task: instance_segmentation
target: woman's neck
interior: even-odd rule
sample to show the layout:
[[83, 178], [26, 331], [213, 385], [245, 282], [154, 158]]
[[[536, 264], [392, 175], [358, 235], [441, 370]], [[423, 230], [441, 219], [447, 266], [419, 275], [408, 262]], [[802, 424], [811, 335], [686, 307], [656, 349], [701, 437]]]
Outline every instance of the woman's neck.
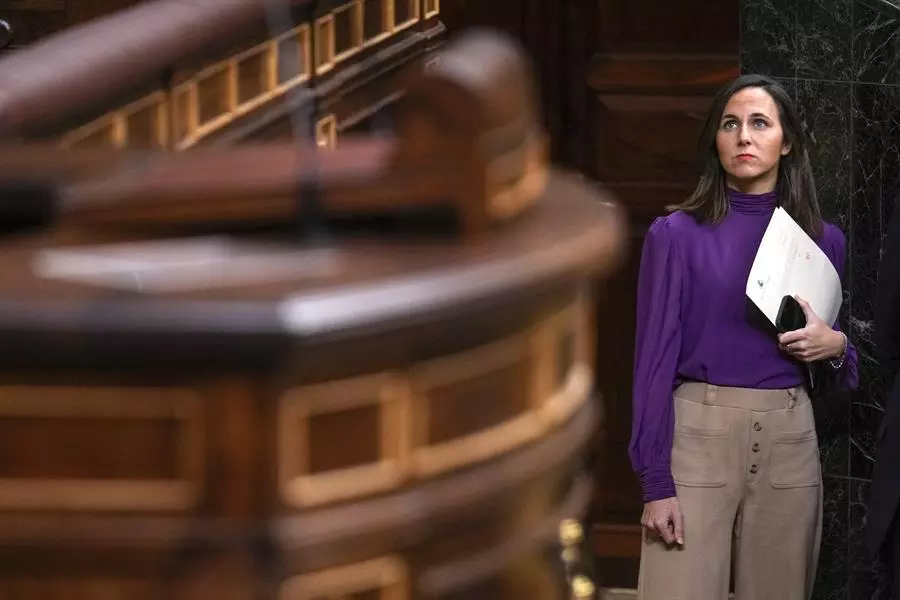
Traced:
[[776, 192], [773, 190], [762, 193], [747, 193], [739, 191], [729, 187], [726, 190], [730, 206], [733, 212], [744, 214], [770, 214], [778, 204]]
[[736, 180], [729, 177], [726, 180], [727, 187], [741, 193], [748, 194], [766, 194], [775, 190], [777, 181], [777, 171], [772, 170], [768, 172], [752, 179]]

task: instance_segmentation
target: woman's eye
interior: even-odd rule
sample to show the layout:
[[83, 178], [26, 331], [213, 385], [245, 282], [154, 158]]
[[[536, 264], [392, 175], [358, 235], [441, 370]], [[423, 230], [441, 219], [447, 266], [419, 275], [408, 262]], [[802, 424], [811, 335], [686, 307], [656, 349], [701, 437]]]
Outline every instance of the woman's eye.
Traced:
[[732, 130], [736, 128], [737, 126], [737, 122], [732, 120], [728, 121], [727, 121], [723, 124], [722, 128], [726, 130]]
[[755, 119], [753, 123], [754, 127], [758, 128], [762, 128], [767, 126], [767, 124], [765, 120], [761, 119]]

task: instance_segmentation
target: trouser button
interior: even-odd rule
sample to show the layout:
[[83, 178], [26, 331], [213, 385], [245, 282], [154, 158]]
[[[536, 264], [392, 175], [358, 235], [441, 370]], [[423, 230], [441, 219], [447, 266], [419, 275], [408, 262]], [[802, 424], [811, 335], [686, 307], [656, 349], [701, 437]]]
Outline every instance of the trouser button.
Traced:
[[759, 422], [755, 422], [753, 427], [755, 431], [759, 432], [762, 428], [761, 424]]
[[759, 452], [760, 448], [760, 446], [758, 442], [754, 442], [752, 446], [752, 451], [755, 452]]
[[754, 464], [750, 467], [750, 471], [753, 475], [754, 474], [758, 472], [758, 466]]

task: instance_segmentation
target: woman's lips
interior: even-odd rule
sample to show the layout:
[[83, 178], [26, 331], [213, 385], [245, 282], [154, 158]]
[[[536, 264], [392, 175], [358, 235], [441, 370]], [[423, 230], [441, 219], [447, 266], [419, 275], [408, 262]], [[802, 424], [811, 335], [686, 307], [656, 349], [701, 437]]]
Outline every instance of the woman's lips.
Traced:
[[755, 158], [753, 155], [749, 154], [740, 154], [735, 158], [739, 161], [745, 161], [750, 160]]

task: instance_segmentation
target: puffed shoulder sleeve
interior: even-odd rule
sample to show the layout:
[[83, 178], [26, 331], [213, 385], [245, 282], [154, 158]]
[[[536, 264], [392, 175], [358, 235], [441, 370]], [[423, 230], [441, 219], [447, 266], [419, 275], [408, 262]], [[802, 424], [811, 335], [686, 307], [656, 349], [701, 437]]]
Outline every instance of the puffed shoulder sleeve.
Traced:
[[667, 219], [659, 218], [652, 223], [646, 236], [641, 257], [637, 294], [637, 318], [633, 381], [633, 417], [629, 456], [633, 468], [640, 478], [645, 502], [675, 496], [675, 488], [670, 467], [674, 424], [673, 392], [681, 343], [681, 292], [683, 269], [676, 247], [675, 232]]
[[[856, 347], [848, 338], [847, 345], [844, 355], [836, 361], [828, 361], [830, 365], [835, 384], [842, 389], [855, 390], [858, 386], [859, 381], [858, 372], [858, 357]], [[845, 235], [836, 226], [828, 226], [825, 233], [826, 237], [825, 251], [836, 270], [844, 286], [845, 284], [845, 273], [847, 253], [847, 245]], [[840, 318], [833, 325], [834, 330], [841, 331]]]

